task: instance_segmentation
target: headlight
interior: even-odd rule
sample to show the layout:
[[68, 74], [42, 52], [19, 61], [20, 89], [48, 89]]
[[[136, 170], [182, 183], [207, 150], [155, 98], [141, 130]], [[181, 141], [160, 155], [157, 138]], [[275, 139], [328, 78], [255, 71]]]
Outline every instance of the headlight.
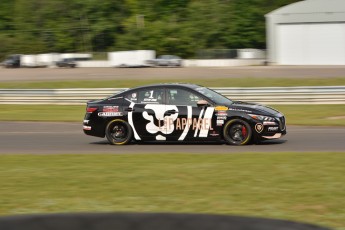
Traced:
[[272, 121], [272, 122], [276, 121], [275, 118], [267, 116], [259, 115], [251, 114], [247, 114], [254, 119], [262, 121]]

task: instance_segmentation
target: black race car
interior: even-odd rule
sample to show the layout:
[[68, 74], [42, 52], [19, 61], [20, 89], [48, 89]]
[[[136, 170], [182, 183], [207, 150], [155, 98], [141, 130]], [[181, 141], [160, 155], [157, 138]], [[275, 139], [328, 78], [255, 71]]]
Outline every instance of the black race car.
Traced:
[[107, 137], [110, 143], [116, 145], [125, 145], [133, 140], [140, 141], [222, 141], [232, 145], [244, 145], [250, 143], [257, 143], [262, 140], [269, 139], [276, 139], [286, 134], [285, 118], [283, 114], [278, 111], [266, 106], [231, 100], [208, 88], [192, 84], [158, 84], [130, 89], [104, 99], [88, 101], [83, 126], [84, 134], [100, 137]]

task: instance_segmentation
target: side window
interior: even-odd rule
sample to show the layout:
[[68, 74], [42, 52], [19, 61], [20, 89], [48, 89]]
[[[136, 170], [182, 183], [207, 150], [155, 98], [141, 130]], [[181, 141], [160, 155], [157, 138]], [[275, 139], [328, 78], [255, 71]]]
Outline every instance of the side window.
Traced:
[[137, 97], [138, 93], [135, 91], [133, 92], [129, 93], [125, 96], [125, 99], [128, 99], [124, 101], [130, 101], [136, 103], [138, 103], [138, 95]]
[[164, 95], [165, 91], [164, 89], [152, 88], [147, 88], [149, 89], [144, 89], [133, 92], [130, 93], [126, 95], [126, 99], [135, 103], [155, 104], [163, 104], [164, 102]]
[[167, 98], [168, 102], [168, 104], [173, 105], [182, 105], [197, 106], [197, 102], [202, 99], [201, 98], [195, 94], [189, 91], [182, 89], [177, 88], [175, 89], [169, 89], [167, 90], [168, 94]]

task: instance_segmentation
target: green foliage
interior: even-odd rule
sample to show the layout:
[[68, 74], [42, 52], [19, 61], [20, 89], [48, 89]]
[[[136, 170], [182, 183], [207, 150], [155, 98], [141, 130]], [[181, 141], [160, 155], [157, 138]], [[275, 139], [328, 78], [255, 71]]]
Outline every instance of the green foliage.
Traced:
[[265, 14], [280, 7], [298, 1], [296, 0], [281, 0], [277, 1], [269, 0], [213, 0], [209, 1], [179, 0], [172, 1], [168, 0], [153, 0], [149, 1], [129, 0], [105, 0], [101, 1], [91, 0], [86, 1], [77, 0], [0, 0], [0, 41], [2, 45], [0, 49], [0, 58], [12, 53], [74, 52], [100, 52], [116, 50], [155, 49], [158, 54], [172, 53], [185, 57], [193, 57], [196, 51], [201, 49], [244, 48], [265, 48]]

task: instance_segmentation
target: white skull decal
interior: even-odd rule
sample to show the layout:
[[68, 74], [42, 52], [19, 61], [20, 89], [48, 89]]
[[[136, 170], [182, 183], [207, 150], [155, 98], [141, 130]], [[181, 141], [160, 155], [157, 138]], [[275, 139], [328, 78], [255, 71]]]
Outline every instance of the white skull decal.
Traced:
[[[143, 116], [146, 120], [151, 121], [146, 125], [146, 129], [149, 133], [153, 134], [161, 132], [161, 133], [166, 134], [171, 134], [174, 130], [175, 129], [173, 121], [177, 120], [178, 114], [178, 109], [176, 106], [172, 105], [165, 105], [147, 104], [144, 109], [150, 109], [154, 111], [155, 118], [159, 121], [159, 124], [163, 124], [158, 126], [154, 123], [154, 119], [153, 115], [149, 115], [147, 111], [143, 111]], [[163, 115], [169, 110], [173, 110], [177, 111], [173, 114], [167, 115]], [[158, 140], [163, 140], [167, 139], [165, 137], [161, 135], [157, 135], [156, 138]], [[166, 123], [169, 122], [169, 124]]]

